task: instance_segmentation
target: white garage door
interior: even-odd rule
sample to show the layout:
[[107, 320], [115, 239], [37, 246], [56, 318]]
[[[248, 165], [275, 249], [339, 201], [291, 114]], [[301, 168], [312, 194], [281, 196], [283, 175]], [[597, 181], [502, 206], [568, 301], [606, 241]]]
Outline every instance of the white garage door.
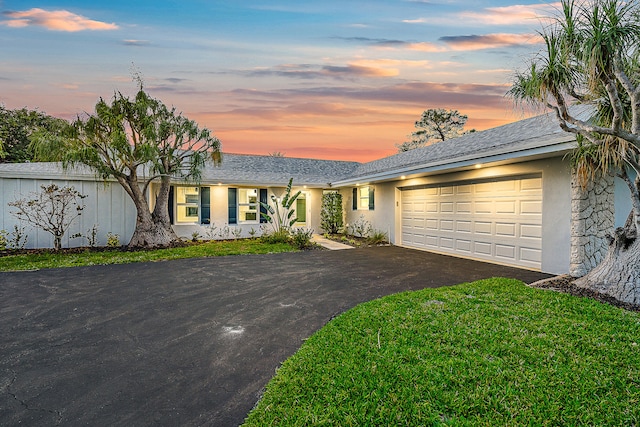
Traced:
[[470, 183], [457, 183], [431, 187], [410, 188], [402, 191], [402, 245], [411, 247], [535, 269], [541, 269], [542, 230], [542, 179], [539, 175], [519, 178]]

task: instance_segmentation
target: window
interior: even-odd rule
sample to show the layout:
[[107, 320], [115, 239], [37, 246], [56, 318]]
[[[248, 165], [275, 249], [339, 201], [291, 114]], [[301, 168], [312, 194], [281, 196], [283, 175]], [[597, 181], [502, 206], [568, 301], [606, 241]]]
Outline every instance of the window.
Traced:
[[295, 209], [295, 213], [297, 220], [295, 225], [301, 226], [305, 226], [307, 222], [307, 212], [306, 194], [302, 192], [296, 200]]
[[362, 187], [358, 187], [353, 189], [353, 210], [374, 210], [374, 188], [370, 186], [364, 186]]
[[359, 193], [359, 200], [358, 209], [361, 210], [368, 210], [369, 208], [369, 196], [370, 194], [369, 187], [361, 187]]
[[194, 223], [199, 221], [199, 208], [200, 202], [199, 187], [178, 187], [175, 188], [176, 196], [176, 223]]
[[240, 188], [238, 191], [238, 223], [254, 223], [259, 221], [259, 208], [258, 189], [246, 189]]

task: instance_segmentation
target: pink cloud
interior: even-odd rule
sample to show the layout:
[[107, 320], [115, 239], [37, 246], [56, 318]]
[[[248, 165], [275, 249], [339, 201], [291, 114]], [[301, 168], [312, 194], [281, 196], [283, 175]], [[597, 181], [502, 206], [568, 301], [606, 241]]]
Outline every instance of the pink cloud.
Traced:
[[452, 49], [458, 51], [465, 51], [514, 46], [537, 44], [542, 42], [541, 36], [533, 34], [519, 34], [498, 33], [494, 34], [462, 36], [443, 37], [439, 39], [446, 44]]
[[11, 19], [0, 22], [2, 24], [14, 28], [19, 28], [31, 26], [39, 26], [54, 31], [76, 32], [86, 30], [100, 31], [109, 30], [114, 30], [120, 28], [114, 23], [107, 23], [89, 19], [65, 10], [49, 11], [37, 8], [33, 8], [26, 11], [8, 11], [3, 14]]
[[560, 3], [541, 3], [543, 4], [521, 5], [516, 5], [500, 7], [492, 7], [480, 12], [468, 11], [460, 13], [459, 17], [465, 20], [469, 20], [479, 24], [490, 25], [516, 25], [536, 23], [541, 19], [556, 14], [560, 7]]

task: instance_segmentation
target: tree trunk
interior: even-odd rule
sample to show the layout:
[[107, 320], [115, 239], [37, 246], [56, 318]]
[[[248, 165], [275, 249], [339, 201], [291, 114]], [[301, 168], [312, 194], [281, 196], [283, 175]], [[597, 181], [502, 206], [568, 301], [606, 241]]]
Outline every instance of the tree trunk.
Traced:
[[[181, 241], [175, 233], [168, 218], [167, 206], [169, 186], [169, 181], [162, 183], [158, 198], [156, 201], [156, 207], [153, 214], [151, 213], [147, 198], [143, 191], [139, 187], [136, 180], [135, 185], [131, 185], [133, 196], [132, 198], [137, 211], [136, 226], [133, 235], [128, 245], [130, 247], [139, 247], [150, 248], [171, 246]], [[156, 215], [155, 211], [162, 208], [166, 213], [163, 215]], [[166, 194], [162, 197], [165, 186], [166, 188]]]
[[640, 239], [637, 239], [634, 227], [617, 228], [614, 237], [611, 237], [608, 251], [601, 263], [587, 274], [574, 282], [576, 286], [587, 288], [613, 297], [621, 301], [640, 305]]

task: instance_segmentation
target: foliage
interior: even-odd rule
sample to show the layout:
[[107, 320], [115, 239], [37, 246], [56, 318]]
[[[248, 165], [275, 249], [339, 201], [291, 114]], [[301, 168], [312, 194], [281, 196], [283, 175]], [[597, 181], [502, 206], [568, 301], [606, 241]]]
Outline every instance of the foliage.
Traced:
[[62, 246], [62, 238], [74, 220], [79, 217], [85, 206], [81, 200], [88, 196], [80, 194], [74, 187], [63, 186], [59, 187], [53, 183], [47, 186], [41, 185], [41, 192], [31, 192], [27, 198], [19, 199], [7, 204], [17, 210], [10, 212], [20, 220], [51, 234], [54, 239], [54, 249], [59, 250]]
[[267, 232], [261, 235], [260, 240], [265, 243], [272, 244], [277, 244], [290, 243], [291, 237], [289, 230], [283, 229], [275, 231]]
[[98, 238], [98, 225], [94, 224], [91, 229], [87, 230], [86, 238], [88, 242], [89, 247], [95, 247], [97, 246]]
[[235, 227], [232, 232], [234, 239], [240, 239], [242, 235], [242, 228], [240, 227]]
[[92, 265], [115, 264], [201, 257], [289, 252], [296, 250], [289, 243], [269, 244], [262, 242], [258, 239], [253, 240], [245, 239], [244, 240], [218, 241], [199, 243], [178, 247], [149, 250], [132, 250], [114, 249], [103, 251], [84, 249], [54, 252], [48, 251], [41, 251], [34, 253], [10, 255], [0, 258], [0, 271], [29, 270], [47, 268], [70, 267]]
[[0, 229], [0, 251], [11, 250], [19, 250], [23, 249], [26, 245], [27, 241], [27, 236], [24, 231], [24, 227], [14, 225], [14, 230], [10, 233], [4, 229]]
[[201, 237], [200, 233], [197, 231], [193, 231], [191, 235], [191, 241], [193, 242], [197, 242]]
[[347, 224], [347, 234], [352, 235], [358, 237], [368, 237], [373, 230], [371, 223], [367, 220], [364, 215], [360, 215], [357, 220], [350, 225]]
[[312, 241], [313, 230], [309, 229], [301, 228], [296, 228], [291, 231], [291, 241], [294, 247], [301, 250], [308, 249], [314, 245]]
[[338, 192], [330, 192], [323, 194], [320, 217], [321, 217], [321, 228], [326, 232], [332, 234], [338, 233], [343, 227], [343, 204], [342, 195]]
[[284, 231], [288, 232], [298, 219], [295, 215], [295, 210], [293, 207], [297, 199], [301, 195], [301, 190], [291, 196], [293, 178], [291, 178], [288, 183], [284, 196], [280, 199], [273, 194], [270, 196], [272, 204], [261, 202], [259, 203], [266, 212], [261, 212], [261, 217], [265, 219], [272, 227], [274, 232], [277, 233]]
[[108, 231], [107, 236], [107, 247], [112, 248], [116, 248], [120, 246], [120, 238], [118, 234], [114, 234]]
[[[629, 302], [640, 301], [640, 269], [635, 267], [640, 259], [640, 243], [636, 242], [640, 224], [640, 2], [636, 0], [593, 0], [582, 2], [571, 0], [561, 0], [561, 13], [540, 32], [545, 48], [532, 59], [525, 71], [516, 74], [512, 87], [508, 93], [518, 102], [527, 102], [550, 109], [564, 131], [577, 135], [577, 147], [573, 154], [572, 165], [584, 184], [589, 180], [604, 174], [614, 173], [625, 182], [629, 189], [633, 208], [624, 227], [617, 229], [611, 238], [608, 252], [601, 263], [577, 283], [581, 286], [595, 288], [616, 298]], [[570, 104], [576, 101], [588, 107], [576, 108]]]
[[[540, 34], [545, 43], [545, 49], [532, 59], [526, 71], [517, 73], [513, 85], [508, 94], [519, 102], [526, 102], [547, 107], [553, 111], [562, 129], [576, 135], [579, 143], [573, 157], [573, 164], [584, 179], [591, 179], [599, 172], [609, 173], [612, 169], [620, 175], [630, 188], [632, 194], [636, 223], [640, 217], [640, 198], [638, 183], [632, 179], [640, 170], [640, 74], [638, 70], [640, 55], [640, 13], [638, 1], [598, 0], [580, 3], [569, 0], [562, 0], [562, 16], [555, 17], [553, 24], [545, 28]], [[569, 108], [572, 99], [593, 107], [591, 117], [584, 118], [584, 110]]]
[[246, 419], [244, 426], [357, 425], [465, 426], [566, 425], [640, 425], [640, 352], [640, 313], [632, 313], [588, 299], [531, 288], [518, 281], [509, 279], [488, 279], [469, 284], [397, 294], [363, 304], [335, 318], [306, 341], [296, 354], [282, 364], [255, 408]]
[[47, 133], [61, 135], [62, 131], [68, 123], [62, 119], [56, 118], [45, 114], [36, 110], [29, 110], [25, 108], [12, 110], [7, 109], [0, 104], [0, 154], [4, 151], [4, 155], [0, 155], [0, 161], [5, 162], [25, 162], [34, 160], [33, 152], [30, 148], [31, 141], [41, 133]]
[[[68, 128], [63, 138], [43, 133], [33, 144], [37, 159], [62, 161], [65, 168], [81, 165], [88, 166], [104, 179], [115, 178], [133, 201], [137, 211], [136, 227], [129, 246], [163, 246], [179, 241], [170, 224], [168, 209], [168, 202], [171, 179], [178, 177], [183, 180], [198, 180], [207, 159], [211, 158], [215, 161], [220, 161], [220, 141], [207, 129], [200, 129], [197, 124], [147, 94], [140, 83], [140, 89], [132, 100], [119, 92], [115, 93], [110, 104], [101, 98], [95, 106], [95, 112], [85, 119], [79, 118]], [[146, 190], [152, 181], [159, 182], [155, 207], [151, 212], [146, 195]]]
[[[410, 141], [407, 141], [401, 144], [395, 144], [399, 152], [408, 151], [417, 148], [423, 147], [432, 143], [446, 140], [464, 134], [463, 129], [467, 121], [468, 116], [462, 114], [456, 110], [447, 110], [439, 108], [440, 109], [429, 109], [424, 111], [419, 120], [415, 122], [416, 131], [412, 132]], [[475, 132], [473, 130], [468, 132]]]
[[367, 243], [371, 245], [379, 245], [388, 243], [388, 237], [386, 232], [381, 231], [377, 230], [373, 230], [367, 239]]

